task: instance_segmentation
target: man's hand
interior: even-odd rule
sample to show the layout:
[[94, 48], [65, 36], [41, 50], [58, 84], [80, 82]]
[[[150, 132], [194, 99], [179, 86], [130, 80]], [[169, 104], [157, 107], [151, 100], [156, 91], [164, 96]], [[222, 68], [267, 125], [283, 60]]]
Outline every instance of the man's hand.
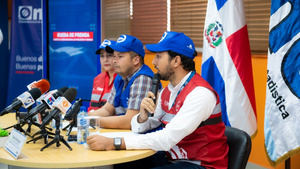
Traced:
[[155, 105], [156, 106], [154, 102], [153, 103], [153, 98], [154, 100], [155, 96], [152, 92], [148, 92], [148, 93], [147, 97], [144, 98], [141, 103], [140, 109], [140, 113], [138, 117], [138, 122], [141, 123], [145, 122], [148, 118], [148, 113], [149, 113], [153, 114], [155, 109]]
[[87, 144], [88, 144], [90, 149], [93, 150], [113, 150], [115, 149], [113, 143], [113, 138], [110, 138], [99, 135], [91, 135], [93, 136], [88, 136], [87, 139]]

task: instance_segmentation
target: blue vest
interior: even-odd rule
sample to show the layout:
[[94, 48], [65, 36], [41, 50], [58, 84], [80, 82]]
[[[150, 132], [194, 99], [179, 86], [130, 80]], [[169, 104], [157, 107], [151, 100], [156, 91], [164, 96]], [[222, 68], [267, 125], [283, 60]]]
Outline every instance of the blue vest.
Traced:
[[[134, 74], [131, 78], [124, 90], [123, 89], [124, 85], [124, 81], [120, 75], [117, 75], [114, 81], [114, 85], [116, 92], [116, 94], [114, 100], [114, 106], [115, 108], [120, 107], [127, 109], [128, 105], [129, 96], [130, 92], [130, 88], [136, 78], [141, 75], [149, 76], [149, 77], [153, 78], [153, 72], [148, 66], [144, 64], [139, 71]], [[118, 115], [120, 115], [119, 113]]]

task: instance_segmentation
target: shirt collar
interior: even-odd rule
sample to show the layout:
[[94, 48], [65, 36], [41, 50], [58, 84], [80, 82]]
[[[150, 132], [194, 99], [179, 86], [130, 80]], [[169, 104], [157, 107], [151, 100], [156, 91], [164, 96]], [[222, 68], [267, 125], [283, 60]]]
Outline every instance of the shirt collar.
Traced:
[[143, 67], [141, 66], [138, 70], [133, 73], [134, 74], [129, 75], [124, 79], [122, 80], [129, 82], [134, 75]]
[[169, 82], [168, 87], [171, 93], [174, 92], [178, 92], [183, 84], [184, 84], [186, 80], [187, 80], [191, 73], [191, 70], [180, 82], [180, 83], [175, 86], [174, 86], [170, 83]]

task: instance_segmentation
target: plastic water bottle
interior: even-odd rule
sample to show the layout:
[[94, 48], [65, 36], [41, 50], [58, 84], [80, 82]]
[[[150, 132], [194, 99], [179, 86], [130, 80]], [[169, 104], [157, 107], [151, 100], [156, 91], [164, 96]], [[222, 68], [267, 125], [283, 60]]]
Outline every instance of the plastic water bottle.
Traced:
[[89, 134], [89, 120], [84, 117], [87, 117], [88, 115], [86, 111], [86, 109], [83, 105], [80, 109], [80, 111], [77, 116], [77, 143], [80, 144], [85, 144], [86, 142], [87, 137]]

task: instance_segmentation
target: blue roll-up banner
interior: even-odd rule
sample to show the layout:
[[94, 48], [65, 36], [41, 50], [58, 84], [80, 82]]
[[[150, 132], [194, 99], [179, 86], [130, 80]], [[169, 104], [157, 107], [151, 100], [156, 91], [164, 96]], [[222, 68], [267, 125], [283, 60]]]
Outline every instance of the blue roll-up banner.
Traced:
[[13, 0], [12, 7], [11, 34], [11, 44], [10, 67], [8, 85], [8, 89], [7, 104], [11, 103], [13, 99], [28, 89], [25, 87], [32, 82], [38, 80], [42, 78], [43, 67], [42, 44], [42, 17], [43, 13], [42, 6], [42, 2], [45, 0]]
[[77, 89], [77, 98], [90, 99], [93, 82], [93, 78], [99, 73], [99, 64], [98, 57], [95, 52], [100, 42], [100, 37], [101, 33], [100, 28], [100, 0], [54, 0], [49, 0], [49, 10], [48, 14], [49, 18], [49, 70], [48, 74], [52, 90], [66, 86], [69, 87], [73, 87]]
[[6, 101], [7, 89], [8, 69], [9, 60], [8, 43], [8, 17], [7, 2], [6, 0], [2, 1], [4, 0], [0, 1], [0, 78], [1, 76], [0, 85], [0, 110], [1, 110], [5, 107]]

